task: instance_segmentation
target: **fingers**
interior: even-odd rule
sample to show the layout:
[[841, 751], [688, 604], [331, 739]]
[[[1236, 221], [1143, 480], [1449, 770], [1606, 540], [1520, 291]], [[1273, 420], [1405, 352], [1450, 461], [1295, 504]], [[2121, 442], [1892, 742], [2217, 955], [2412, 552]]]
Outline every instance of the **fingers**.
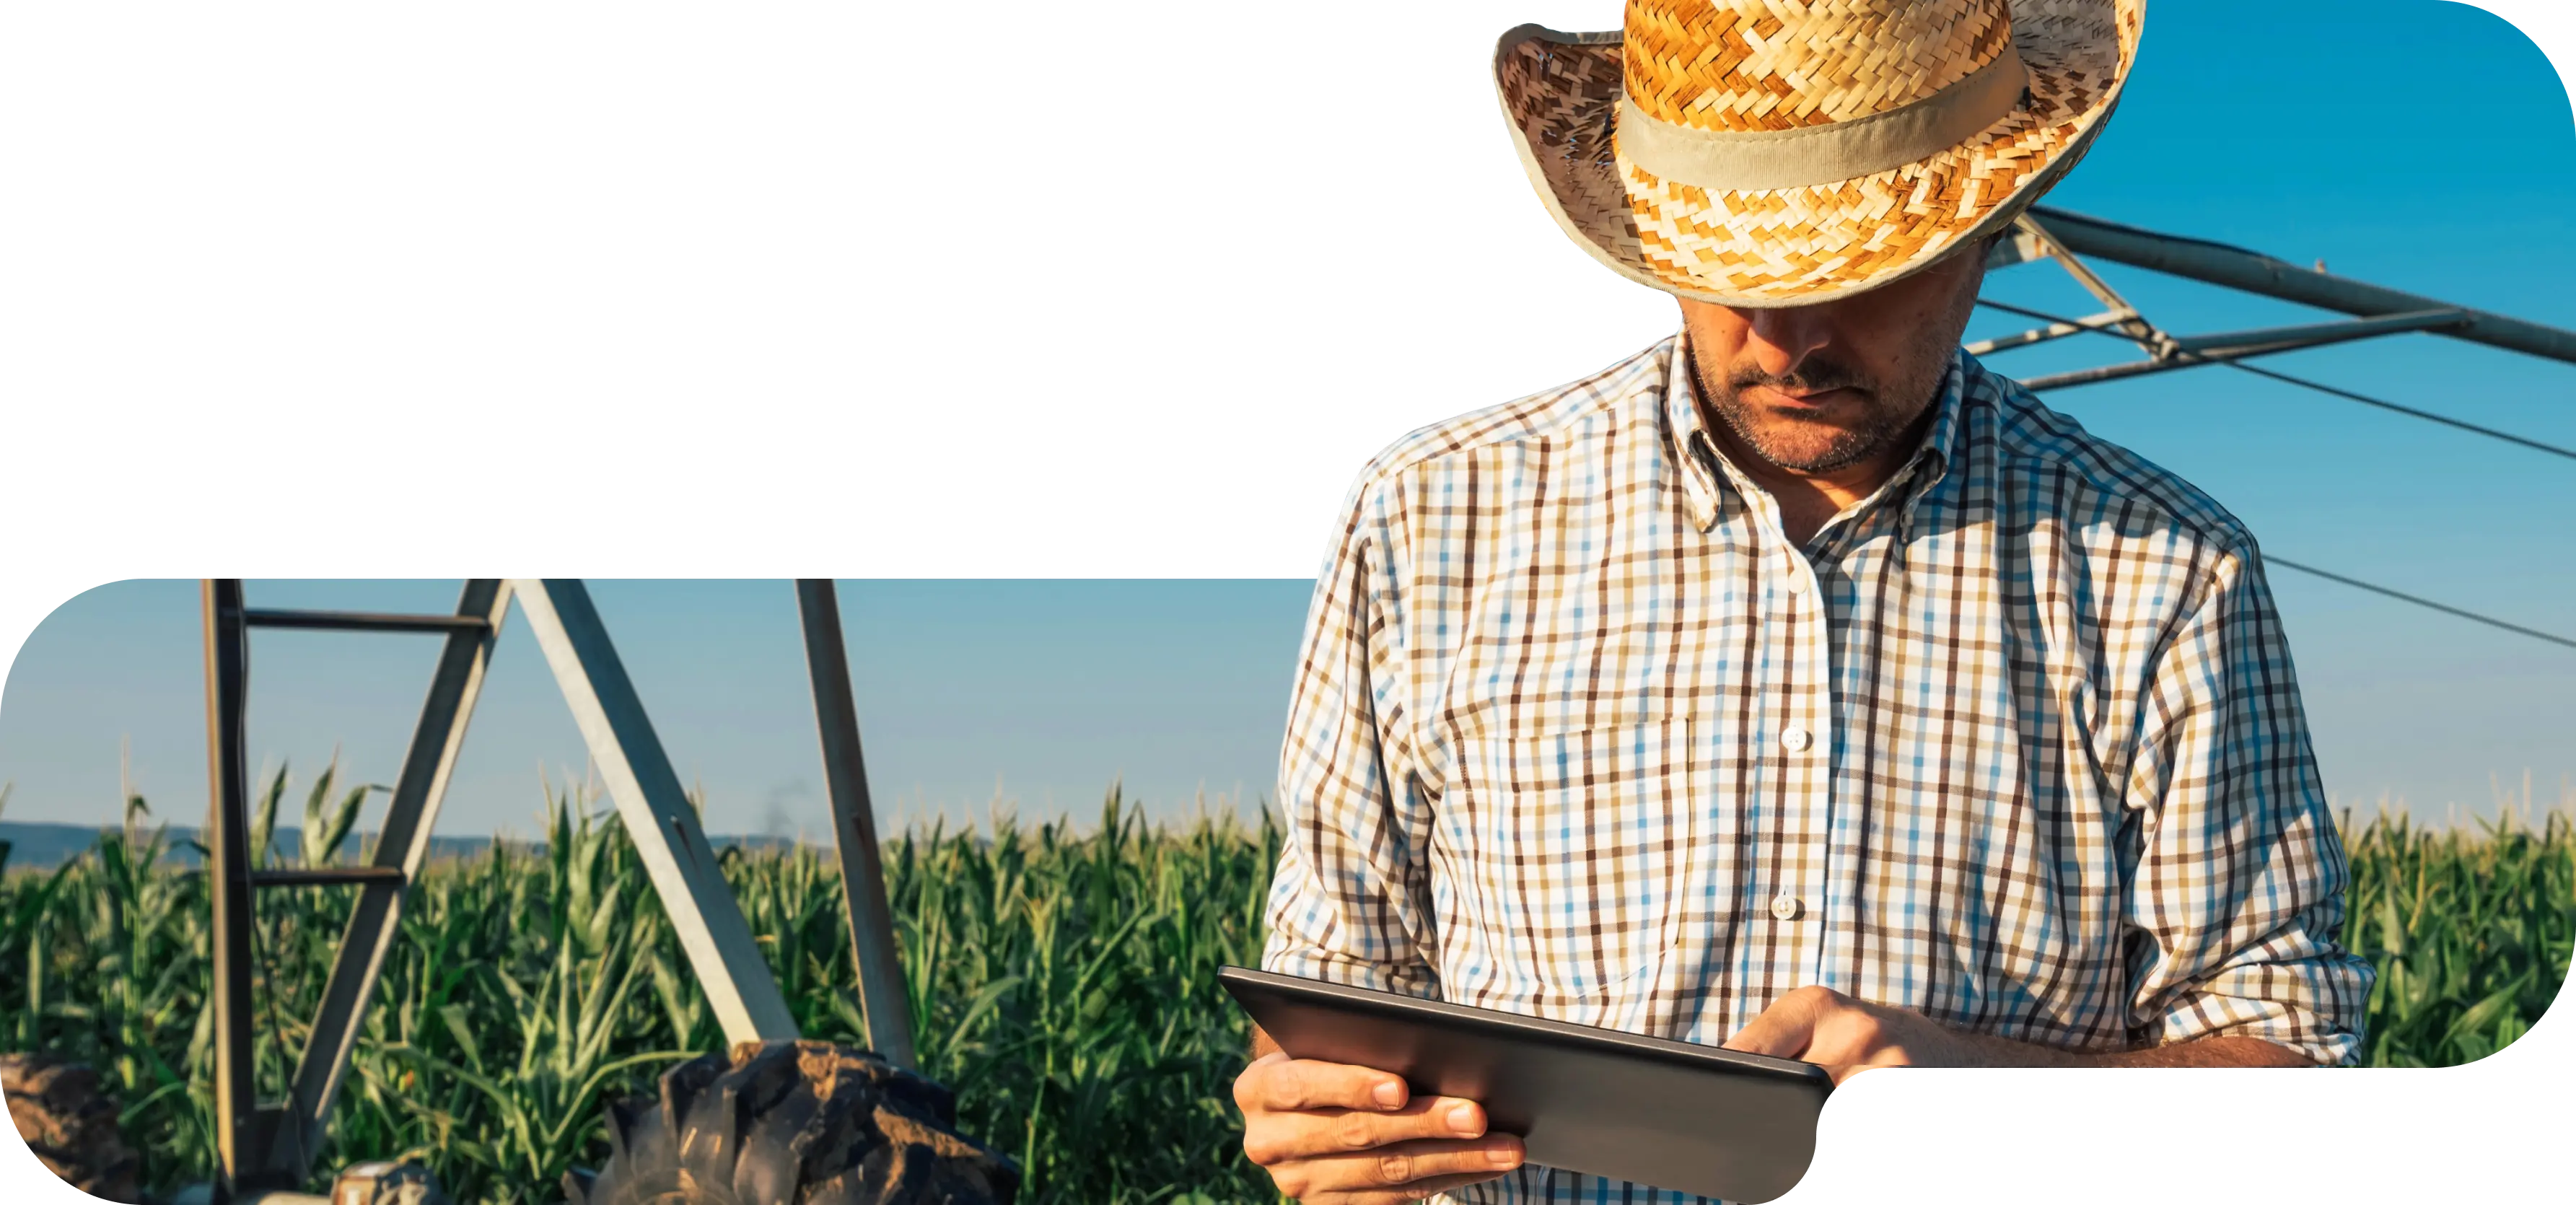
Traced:
[[1247, 1115], [1257, 1112], [1295, 1112], [1324, 1109], [1391, 1110], [1404, 1106], [1410, 1094], [1404, 1080], [1389, 1073], [1362, 1067], [1290, 1058], [1283, 1053], [1273, 1053], [1251, 1063], [1235, 1082], [1236, 1103]]
[[1409, 1098], [1409, 1088], [1400, 1077], [1374, 1069], [1273, 1055], [1254, 1061], [1235, 1082], [1236, 1101], [1254, 1128], [1272, 1128], [1279, 1122], [1300, 1133], [1328, 1134], [1331, 1144], [1296, 1154], [1362, 1149], [1410, 1139], [1482, 1136], [1487, 1119], [1477, 1102], [1451, 1097]]
[[1346, 1109], [1269, 1112], [1247, 1118], [1245, 1152], [1255, 1163], [1270, 1167], [1292, 1161], [1367, 1152], [1401, 1143], [1431, 1139], [1472, 1139], [1484, 1136], [1487, 1119], [1477, 1103], [1449, 1097], [1425, 1097], [1407, 1103], [1403, 1108], [1388, 1113]]
[[1313, 1205], [1395, 1205], [1495, 1177], [1519, 1165], [1523, 1153], [1518, 1137], [1486, 1134], [1488, 1119], [1478, 1102], [1437, 1095], [1413, 1098], [1401, 1078], [1375, 1069], [1292, 1058], [1274, 1052], [1255, 1060], [1235, 1081], [1235, 1098], [1246, 1119], [1244, 1146], [1246, 1156], [1269, 1172], [1282, 1192]]
[[1310, 1205], [1384, 1205], [1417, 1200], [1456, 1187], [1495, 1178], [1518, 1166], [1523, 1158], [1519, 1140], [1508, 1135], [1472, 1141], [1440, 1140], [1407, 1142], [1365, 1151], [1306, 1160], [1273, 1173], [1282, 1191]]

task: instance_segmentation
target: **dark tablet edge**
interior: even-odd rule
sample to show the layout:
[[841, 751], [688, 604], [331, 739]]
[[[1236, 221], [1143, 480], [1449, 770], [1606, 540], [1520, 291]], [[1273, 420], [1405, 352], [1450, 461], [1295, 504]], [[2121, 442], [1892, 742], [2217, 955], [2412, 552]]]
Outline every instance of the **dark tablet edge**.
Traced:
[[[1521, 1015], [1225, 964], [1218, 972], [1219, 983], [1230, 988], [1236, 984], [1308, 997], [1320, 1004], [1338, 1004], [1382, 1013], [1454, 1022], [1491, 1032], [1620, 1049], [1638, 1055], [1682, 1060], [1731, 1071], [1794, 1080], [1828, 1094], [1833, 1086], [1829, 1072], [1817, 1064], [1649, 1036], [1559, 1020]], [[1237, 996], [1237, 1005], [1249, 1007]]]

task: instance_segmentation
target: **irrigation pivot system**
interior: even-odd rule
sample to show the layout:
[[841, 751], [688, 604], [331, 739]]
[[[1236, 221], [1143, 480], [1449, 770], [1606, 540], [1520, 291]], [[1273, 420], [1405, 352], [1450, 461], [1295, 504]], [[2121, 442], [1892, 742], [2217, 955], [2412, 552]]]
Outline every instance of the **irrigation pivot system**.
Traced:
[[[2106, 308], [2087, 318], [2063, 318], [1989, 301], [1979, 304], [2048, 323], [2044, 327], [1967, 346], [1978, 356], [2097, 331], [2129, 339], [2146, 351], [2148, 359], [2026, 379], [2024, 386], [2039, 391], [2219, 363], [2393, 334], [2423, 331], [2576, 364], [2576, 333], [2355, 281], [2223, 244], [2151, 232], [2051, 208], [2033, 207], [1989, 257], [1990, 270], [2042, 259], [2054, 260]], [[2193, 336], [2173, 336], [2147, 320], [2083, 262], [2086, 256], [2351, 315], [2347, 320]]]
[[[405, 892], [418, 875], [493, 649], [514, 600], [536, 637], [728, 1042], [793, 1042], [798, 1028], [720, 871], [713, 851], [583, 584], [577, 579], [469, 579], [453, 615], [405, 615], [248, 608], [238, 578], [203, 583], [212, 794], [208, 844], [214, 916], [215, 1099], [221, 1169], [213, 1194], [219, 1202], [282, 1194], [309, 1176], [399, 918]], [[438, 635], [444, 646], [369, 865], [342, 869], [252, 870], [244, 734], [250, 631], [256, 627]], [[874, 1050], [898, 1068], [913, 1068], [912, 1021], [899, 970], [865, 778], [835, 593], [829, 579], [796, 582], [851, 928], [863, 1018]], [[361, 891], [283, 1103], [254, 1101], [251, 906], [261, 888], [354, 887]]]
[[[2226, 244], [2162, 234], [2045, 207], [2033, 207], [1988, 257], [1989, 270], [2040, 260], [2054, 261], [2106, 308], [2086, 318], [2063, 317], [1981, 297], [1978, 305], [2046, 323], [2021, 333], [1969, 343], [1965, 349], [1980, 357], [2087, 333], [2134, 342], [2145, 359], [2021, 379], [2026, 388], [2045, 391], [2203, 366], [2221, 366], [2576, 462], [2576, 450], [2246, 363], [2257, 357], [2397, 334], [2422, 332], [2576, 364], [2576, 333], [2327, 274], [2321, 261], [2313, 270]], [[2086, 264], [2087, 256], [2240, 291], [2347, 314], [2346, 319], [2205, 335], [2175, 336], [2147, 319]], [[2539, 630], [2266, 553], [2265, 562], [2561, 647], [2576, 648], [2576, 638]]]

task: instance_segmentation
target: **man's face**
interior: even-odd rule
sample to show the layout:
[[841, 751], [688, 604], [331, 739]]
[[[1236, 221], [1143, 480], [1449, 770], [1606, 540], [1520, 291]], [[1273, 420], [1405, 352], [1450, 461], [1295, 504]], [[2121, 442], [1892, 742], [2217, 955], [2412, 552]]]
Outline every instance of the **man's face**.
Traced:
[[1984, 272], [1983, 247], [1969, 249], [1910, 277], [1868, 292], [1818, 305], [1767, 309], [1741, 309], [1684, 299], [1681, 304], [1700, 391], [1709, 415], [1767, 462], [1803, 474], [1825, 474], [1869, 460], [1906, 436], [1928, 407], [1969, 319]]

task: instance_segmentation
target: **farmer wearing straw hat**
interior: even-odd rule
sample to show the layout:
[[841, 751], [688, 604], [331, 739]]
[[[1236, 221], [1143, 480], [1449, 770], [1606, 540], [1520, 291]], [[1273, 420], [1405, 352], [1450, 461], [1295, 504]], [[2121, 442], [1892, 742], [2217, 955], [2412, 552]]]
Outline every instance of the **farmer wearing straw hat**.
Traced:
[[[1379, 455], [1356, 484], [1311, 609], [1283, 756], [1281, 800], [1290, 824], [1269, 907], [1271, 971], [1813, 1061], [1837, 1076], [1895, 1065], [2319, 1065], [2354, 1061], [2370, 969], [2338, 943], [2346, 865], [2316, 776], [2291, 663], [2250, 536], [2228, 512], [2181, 480], [2054, 413], [1958, 348], [1992, 242], [2078, 159], [2114, 108], [2137, 49], [2144, 0], [1629, 0], [1621, 34], [1511, 30], [1496, 50], [1497, 85], [1515, 143], [1543, 202], [1575, 243], [1616, 272], [1680, 298], [1679, 333], [1583, 380], [1416, 432]], [[1415, 1099], [1386, 1071], [1288, 1059], [1263, 1038], [1236, 1087], [1249, 1155], [1306, 1202], [1674, 1200], [1643, 1189], [1529, 1165], [1470, 1101]]]

